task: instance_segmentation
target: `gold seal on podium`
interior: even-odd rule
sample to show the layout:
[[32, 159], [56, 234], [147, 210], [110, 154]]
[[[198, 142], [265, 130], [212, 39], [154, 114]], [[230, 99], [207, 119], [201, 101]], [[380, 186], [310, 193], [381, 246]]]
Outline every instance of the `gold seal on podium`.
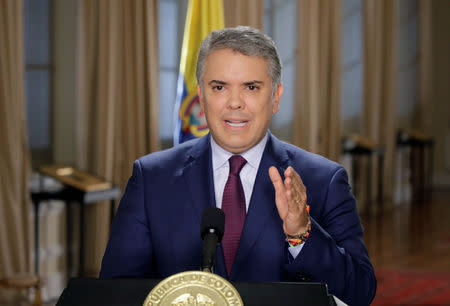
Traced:
[[244, 305], [238, 292], [230, 282], [215, 274], [207, 272], [195, 271], [188, 271], [173, 275], [163, 280], [151, 290], [143, 304], [145, 306], [151, 306], [155, 305], [162, 306], [180, 306], [184, 305], [201, 306], [211, 306]]

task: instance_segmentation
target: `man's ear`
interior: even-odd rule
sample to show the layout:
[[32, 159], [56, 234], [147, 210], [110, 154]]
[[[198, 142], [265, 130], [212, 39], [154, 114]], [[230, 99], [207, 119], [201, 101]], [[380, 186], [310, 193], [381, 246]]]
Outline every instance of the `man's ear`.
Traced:
[[279, 108], [279, 104], [281, 97], [283, 93], [283, 87], [281, 83], [280, 83], [277, 88], [273, 96], [273, 106], [272, 113], [274, 114], [278, 112]]
[[202, 113], [203, 111], [204, 113], [204, 103], [203, 99], [200, 85], [198, 83], [197, 88], [197, 93], [199, 100]]

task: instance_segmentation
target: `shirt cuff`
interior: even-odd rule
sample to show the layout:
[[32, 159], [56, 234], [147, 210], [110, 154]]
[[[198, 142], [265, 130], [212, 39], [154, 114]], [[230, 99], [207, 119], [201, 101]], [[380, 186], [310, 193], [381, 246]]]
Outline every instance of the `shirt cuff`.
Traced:
[[290, 246], [289, 245], [288, 249], [290, 253], [294, 259], [298, 256], [304, 245], [304, 243], [303, 243], [299, 245], [294, 247]]

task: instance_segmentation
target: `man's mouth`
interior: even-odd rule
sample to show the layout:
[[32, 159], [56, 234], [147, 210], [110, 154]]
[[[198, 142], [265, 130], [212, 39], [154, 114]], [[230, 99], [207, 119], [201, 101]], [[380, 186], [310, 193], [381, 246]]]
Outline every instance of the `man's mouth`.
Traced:
[[248, 122], [249, 121], [243, 120], [225, 120], [226, 124], [232, 127], [244, 127]]

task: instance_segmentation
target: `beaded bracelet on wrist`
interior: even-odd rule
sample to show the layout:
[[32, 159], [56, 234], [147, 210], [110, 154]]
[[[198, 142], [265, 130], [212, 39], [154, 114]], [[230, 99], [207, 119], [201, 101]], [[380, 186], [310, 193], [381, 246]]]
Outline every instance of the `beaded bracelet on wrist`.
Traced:
[[299, 235], [296, 235], [294, 236], [286, 234], [286, 240], [289, 244], [291, 247], [295, 247], [304, 243], [305, 243], [308, 238], [310, 234], [311, 228], [311, 222], [309, 216], [309, 205], [307, 205], [306, 208], [308, 215], [308, 221], [305, 232]]

